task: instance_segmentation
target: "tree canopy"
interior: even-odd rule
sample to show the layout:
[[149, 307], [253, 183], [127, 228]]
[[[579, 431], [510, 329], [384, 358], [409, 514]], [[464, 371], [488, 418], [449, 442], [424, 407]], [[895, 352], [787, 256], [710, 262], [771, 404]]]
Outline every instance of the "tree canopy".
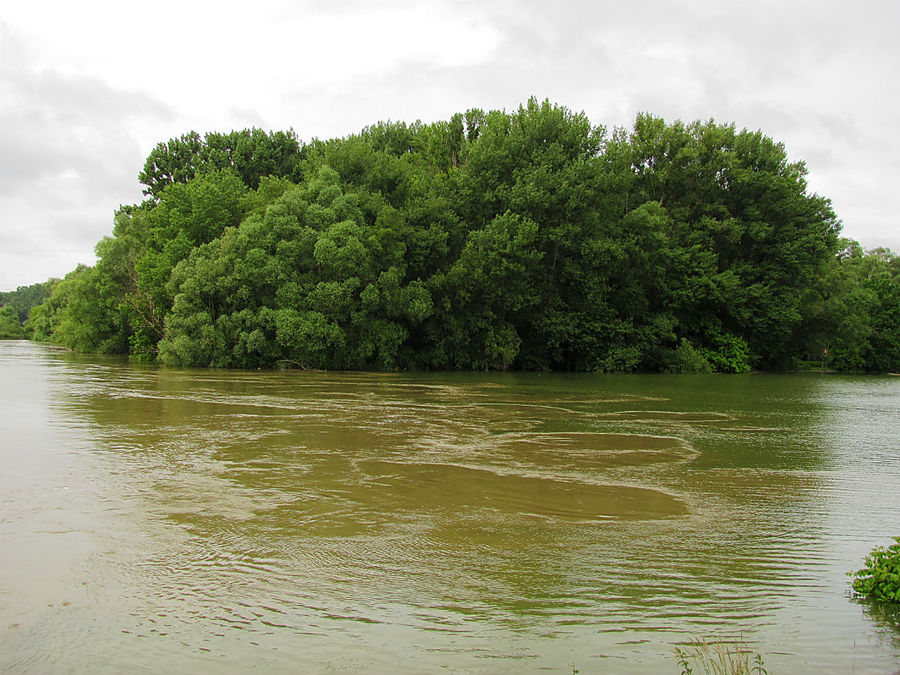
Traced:
[[32, 309], [48, 299], [57, 280], [49, 280], [46, 282], [38, 283], [27, 286], [19, 286], [15, 291], [5, 292], [0, 292], [0, 339], [20, 339], [31, 336], [27, 320]]
[[789, 160], [785, 147], [762, 134], [709, 121], [684, 124], [641, 113], [630, 131], [593, 125], [583, 114], [533, 98], [513, 112], [470, 110], [434, 124], [381, 122], [345, 138], [302, 143], [290, 132], [189, 133], [155, 147], [139, 176], [149, 199], [118, 211], [112, 234], [97, 244], [97, 265], [73, 271], [31, 315], [33, 335], [80, 350], [118, 352], [179, 365], [251, 368], [289, 367], [359, 369], [554, 369], [588, 371], [742, 372], [754, 368], [787, 368], [802, 360], [853, 370], [900, 370], [900, 290], [897, 259], [890, 251], [863, 252], [856, 243], [839, 239], [840, 225], [826, 198], [808, 192], [804, 163]]

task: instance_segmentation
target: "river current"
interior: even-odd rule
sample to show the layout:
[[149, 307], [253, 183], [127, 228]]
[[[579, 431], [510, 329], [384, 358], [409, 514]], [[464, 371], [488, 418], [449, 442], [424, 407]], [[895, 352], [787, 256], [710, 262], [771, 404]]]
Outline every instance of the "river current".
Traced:
[[825, 375], [659, 376], [437, 373], [403, 374], [184, 370], [74, 354], [29, 342], [0, 341], [0, 669], [9, 672], [562, 672], [680, 672], [674, 649], [692, 640], [735, 641], [761, 656], [769, 673], [900, 673], [900, 616], [852, 599], [847, 572], [860, 566], [867, 551], [900, 535], [900, 378]]

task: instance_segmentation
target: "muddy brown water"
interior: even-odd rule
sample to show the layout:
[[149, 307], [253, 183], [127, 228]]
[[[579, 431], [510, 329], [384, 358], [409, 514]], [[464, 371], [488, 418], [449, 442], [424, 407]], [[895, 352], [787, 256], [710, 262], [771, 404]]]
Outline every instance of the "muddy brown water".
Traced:
[[10, 672], [573, 672], [680, 672], [673, 649], [691, 639], [740, 640], [762, 656], [769, 673], [900, 672], [900, 618], [852, 600], [847, 575], [871, 548], [900, 535], [900, 378], [817, 375], [635, 376], [440, 373], [400, 374], [206, 371], [158, 368], [110, 358], [79, 356], [27, 342], [0, 342], [0, 669]]

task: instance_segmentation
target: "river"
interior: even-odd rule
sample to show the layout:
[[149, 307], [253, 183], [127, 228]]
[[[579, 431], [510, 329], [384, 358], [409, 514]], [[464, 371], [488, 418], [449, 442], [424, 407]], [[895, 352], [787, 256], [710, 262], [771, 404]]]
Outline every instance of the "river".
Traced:
[[507, 672], [681, 672], [673, 650], [694, 638], [743, 641], [774, 673], [900, 673], [900, 621], [850, 597], [848, 576], [870, 549], [900, 535], [900, 378], [827, 375], [624, 376], [475, 373], [403, 374], [182, 370], [70, 353], [22, 341], [3, 341], [0, 352], [0, 669], [9, 672]]

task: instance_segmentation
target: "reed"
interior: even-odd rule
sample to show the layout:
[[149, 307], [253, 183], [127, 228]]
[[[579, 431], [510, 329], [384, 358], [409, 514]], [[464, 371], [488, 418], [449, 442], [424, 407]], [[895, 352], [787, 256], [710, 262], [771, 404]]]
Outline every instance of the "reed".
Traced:
[[742, 639], [730, 640], [708, 640], [704, 638], [696, 638], [675, 649], [675, 654], [684, 675], [704, 674], [709, 675], [768, 675], [760, 653], [754, 653]]

